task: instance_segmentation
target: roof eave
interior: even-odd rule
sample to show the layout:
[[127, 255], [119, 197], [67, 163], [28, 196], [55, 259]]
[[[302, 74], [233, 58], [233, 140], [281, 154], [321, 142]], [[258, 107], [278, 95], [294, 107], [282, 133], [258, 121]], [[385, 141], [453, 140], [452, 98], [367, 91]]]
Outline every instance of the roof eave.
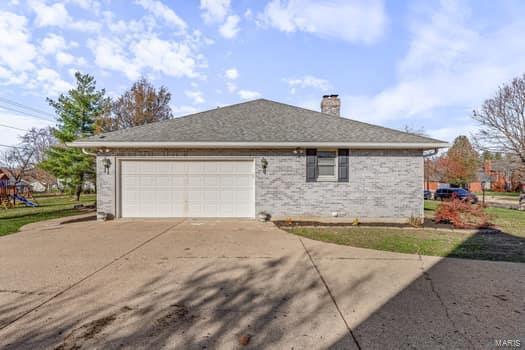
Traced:
[[287, 142], [162, 142], [158, 141], [152, 142], [107, 141], [75, 141], [66, 145], [77, 148], [299, 148], [321, 148], [319, 147], [334, 148], [367, 149], [418, 149], [425, 150], [450, 147], [450, 144], [443, 142], [383, 142]]

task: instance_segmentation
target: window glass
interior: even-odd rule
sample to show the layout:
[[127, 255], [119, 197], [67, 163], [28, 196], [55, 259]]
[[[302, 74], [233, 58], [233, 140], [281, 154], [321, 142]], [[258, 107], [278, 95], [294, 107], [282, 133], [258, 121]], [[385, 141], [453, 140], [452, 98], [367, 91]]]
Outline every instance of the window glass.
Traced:
[[318, 175], [322, 177], [335, 177], [336, 173], [336, 155], [337, 157], [336, 151], [318, 151]]

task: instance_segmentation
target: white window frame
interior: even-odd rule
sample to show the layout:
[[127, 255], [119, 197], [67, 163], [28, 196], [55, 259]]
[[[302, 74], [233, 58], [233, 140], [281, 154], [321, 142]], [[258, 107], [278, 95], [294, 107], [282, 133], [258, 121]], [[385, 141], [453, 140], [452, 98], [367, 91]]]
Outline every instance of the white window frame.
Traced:
[[334, 160], [335, 164], [334, 169], [334, 175], [319, 175], [317, 177], [317, 181], [322, 182], [337, 182], [338, 178], [338, 149], [330, 148], [323, 148], [321, 149], [317, 149], [316, 155], [317, 159], [317, 168], [316, 170], [318, 174], [319, 174], [319, 152], [335, 152], [335, 156]]

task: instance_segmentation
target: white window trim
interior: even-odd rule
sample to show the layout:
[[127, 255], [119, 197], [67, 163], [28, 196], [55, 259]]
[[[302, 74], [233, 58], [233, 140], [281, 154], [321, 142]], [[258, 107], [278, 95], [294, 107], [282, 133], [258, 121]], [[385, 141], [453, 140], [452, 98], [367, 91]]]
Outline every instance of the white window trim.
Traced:
[[317, 181], [320, 182], [337, 182], [338, 180], [338, 149], [330, 148], [318, 148], [316, 153], [317, 161], [317, 173], [319, 173], [318, 154], [320, 152], [324, 151], [331, 152], [335, 152], [335, 158], [334, 175], [332, 176], [322, 175], [318, 175], [317, 177]]

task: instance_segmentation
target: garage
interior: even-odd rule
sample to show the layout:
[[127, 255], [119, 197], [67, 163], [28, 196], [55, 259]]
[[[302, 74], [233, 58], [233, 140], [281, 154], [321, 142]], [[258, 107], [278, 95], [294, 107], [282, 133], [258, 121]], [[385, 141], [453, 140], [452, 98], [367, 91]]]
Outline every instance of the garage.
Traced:
[[179, 217], [255, 217], [254, 184], [254, 160], [120, 160], [120, 216], [126, 218], [139, 218], [154, 217], [158, 218]]

